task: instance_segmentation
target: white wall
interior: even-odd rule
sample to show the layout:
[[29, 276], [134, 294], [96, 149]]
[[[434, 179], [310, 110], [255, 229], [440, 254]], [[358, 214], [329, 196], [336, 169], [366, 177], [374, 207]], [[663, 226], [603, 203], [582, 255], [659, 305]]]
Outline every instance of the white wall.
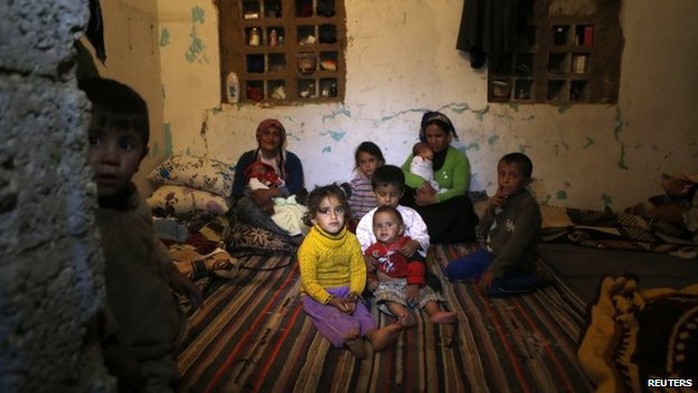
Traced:
[[164, 141], [171, 141], [171, 152], [214, 156], [234, 163], [240, 153], [255, 146], [253, 134], [258, 122], [266, 117], [278, 117], [289, 131], [288, 148], [302, 157], [309, 186], [350, 178], [354, 147], [367, 138], [381, 145], [389, 163], [401, 164], [417, 137], [418, 122], [425, 109], [440, 110], [452, 118], [461, 138], [459, 146], [469, 155], [473, 174], [472, 188], [494, 192], [494, 169], [498, 158], [509, 151], [524, 151], [534, 160], [534, 190], [542, 203], [598, 209], [607, 204], [618, 210], [660, 192], [657, 182], [663, 172], [696, 171], [698, 117], [692, 110], [698, 94], [698, 27], [691, 18], [698, 13], [698, 2], [691, 0], [668, 0], [660, 4], [647, 0], [625, 1], [621, 19], [626, 41], [622, 60], [620, 98], [617, 105], [576, 105], [568, 108], [546, 105], [489, 104], [486, 100], [486, 71], [471, 69], [467, 54], [454, 49], [463, 1], [445, 0], [427, 2], [422, 0], [386, 1], [347, 0], [347, 91], [344, 104], [310, 104], [281, 107], [220, 104], [217, 12], [211, 0], [176, 1], [160, 0], [157, 6], [164, 105], [163, 114]]

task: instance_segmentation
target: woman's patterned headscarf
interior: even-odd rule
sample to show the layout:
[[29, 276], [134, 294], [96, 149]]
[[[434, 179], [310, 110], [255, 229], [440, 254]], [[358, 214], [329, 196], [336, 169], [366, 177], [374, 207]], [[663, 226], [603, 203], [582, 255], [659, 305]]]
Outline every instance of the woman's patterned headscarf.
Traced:
[[274, 127], [279, 129], [281, 133], [281, 147], [284, 143], [286, 138], [286, 132], [284, 127], [279, 120], [270, 118], [262, 121], [259, 124], [256, 131], [256, 137], [259, 138], [263, 132], [269, 128]]
[[[276, 119], [269, 118], [262, 121], [259, 124], [256, 131], [256, 138], [259, 139], [262, 133], [269, 128], [274, 127], [279, 129], [281, 134], [281, 139], [279, 147], [278, 156], [278, 165], [280, 173], [279, 174], [281, 178], [285, 180], [286, 176], [285, 169], [285, 161], [284, 146], [286, 138], [286, 132], [284, 127], [280, 121]], [[258, 146], [254, 157], [258, 157], [260, 153], [260, 150]]]
[[426, 142], [426, 127], [431, 124], [436, 124], [440, 126], [447, 134], [450, 133], [454, 139], [458, 140], [459, 139], [455, 131], [455, 129], [452, 123], [448, 117], [440, 112], [435, 111], [431, 111], [425, 113], [422, 118], [420, 127], [419, 138], [421, 142]]

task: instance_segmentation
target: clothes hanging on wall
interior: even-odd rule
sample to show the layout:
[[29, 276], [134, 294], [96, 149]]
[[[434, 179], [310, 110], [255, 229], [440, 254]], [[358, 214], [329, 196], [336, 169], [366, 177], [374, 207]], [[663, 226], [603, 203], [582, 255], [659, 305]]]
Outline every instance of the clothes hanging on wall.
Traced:
[[470, 53], [471, 68], [481, 68], [488, 60], [491, 69], [496, 70], [501, 68], [506, 56], [514, 51], [517, 45], [518, 33], [525, 25], [525, 19], [528, 11], [527, 7], [532, 7], [532, 0], [465, 0], [463, 10], [456, 48]]
[[106, 61], [106, 53], [104, 41], [103, 24], [103, 20], [99, 0], [90, 0], [89, 3], [90, 16], [85, 34], [87, 39], [94, 48], [96, 57], [103, 63]]

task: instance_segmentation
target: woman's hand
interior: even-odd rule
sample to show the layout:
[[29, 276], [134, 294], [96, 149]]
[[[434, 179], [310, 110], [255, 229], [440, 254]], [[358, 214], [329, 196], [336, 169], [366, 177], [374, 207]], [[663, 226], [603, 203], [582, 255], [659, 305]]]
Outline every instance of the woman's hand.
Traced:
[[438, 198], [437, 200], [436, 192], [432, 186], [428, 182], [424, 182], [423, 184], [416, 189], [415, 198], [415, 203], [420, 206], [432, 205], [438, 203]]
[[263, 211], [269, 215], [274, 215], [274, 204], [272, 198], [276, 197], [280, 195], [279, 189], [259, 189], [250, 192], [250, 196], [255, 204]]

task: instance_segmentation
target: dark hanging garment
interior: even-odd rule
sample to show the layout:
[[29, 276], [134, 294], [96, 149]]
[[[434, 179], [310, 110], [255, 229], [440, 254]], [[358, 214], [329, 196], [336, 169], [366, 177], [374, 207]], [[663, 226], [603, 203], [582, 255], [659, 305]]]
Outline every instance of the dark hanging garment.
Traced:
[[103, 63], [106, 61], [106, 53], [104, 41], [103, 20], [99, 0], [90, 0], [89, 3], [90, 16], [86, 32], [86, 36], [88, 40], [94, 48], [96, 57]]
[[500, 69], [506, 56], [515, 50], [517, 42], [517, 12], [519, 5], [519, 0], [465, 0], [463, 10], [456, 48], [470, 53], [471, 68], [481, 68], [488, 60], [492, 70]]

